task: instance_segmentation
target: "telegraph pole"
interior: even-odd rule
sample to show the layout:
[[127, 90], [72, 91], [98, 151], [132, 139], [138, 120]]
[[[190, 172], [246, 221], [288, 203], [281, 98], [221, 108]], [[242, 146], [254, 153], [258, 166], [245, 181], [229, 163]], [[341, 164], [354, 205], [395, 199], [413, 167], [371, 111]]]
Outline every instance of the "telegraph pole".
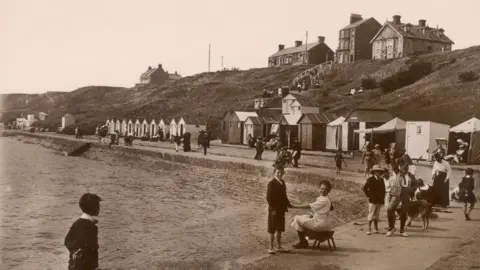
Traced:
[[208, 72], [210, 72], [210, 66], [211, 52], [211, 44], [209, 44], [208, 55]]
[[221, 65], [223, 71], [224, 69], [224, 58], [225, 57], [221, 56]]
[[304, 61], [305, 59], [305, 64], [308, 64], [308, 51], [307, 49], [308, 45], [307, 47], [308, 41], [308, 31], [306, 31], [306, 35], [305, 46], [305, 54]]

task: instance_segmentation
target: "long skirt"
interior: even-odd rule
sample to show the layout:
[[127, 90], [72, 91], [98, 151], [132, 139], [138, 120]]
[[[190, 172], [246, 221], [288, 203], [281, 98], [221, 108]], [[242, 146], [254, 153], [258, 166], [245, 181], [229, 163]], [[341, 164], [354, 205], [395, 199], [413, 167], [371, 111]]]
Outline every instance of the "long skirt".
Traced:
[[434, 205], [444, 206], [448, 206], [449, 204], [450, 199], [449, 188], [449, 180], [445, 182], [446, 176], [447, 176], [446, 172], [438, 172], [438, 173], [434, 178], [433, 187], [435, 196], [434, 197]]
[[309, 215], [297, 215], [288, 223], [296, 230], [302, 232], [306, 229], [317, 232], [323, 231], [327, 231], [331, 230], [330, 225], [328, 221], [328, 217], [327, 217], [320, 219], [314, 219]]

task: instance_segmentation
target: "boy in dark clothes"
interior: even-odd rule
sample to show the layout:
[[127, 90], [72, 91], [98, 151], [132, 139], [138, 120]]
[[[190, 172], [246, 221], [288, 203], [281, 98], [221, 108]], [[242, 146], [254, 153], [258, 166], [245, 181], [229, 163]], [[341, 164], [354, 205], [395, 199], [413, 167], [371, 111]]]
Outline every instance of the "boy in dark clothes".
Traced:
[[298, 168], [298, 161], [301, 157], [301, 145], [297, 138], [295, 138], [292, 145], [293, 156], [294, 166], [292, 167]]
[[378, 224], [380, 210], [383, 205], [385, 201], [385, 196], [386, 192], [384, 179], [382, 177], [384, 173], [384, 169], [378, 165], [374, 165], [371, 171], [373, 175], [368, 178], [363, 188], [364, 193], [368, 197], [369, 201], [368, 212], [368, 221], [369, 229], [367, 235], [372, 234], [371, 226], [373, 221], [374, 225], [374, 229], [373, 233], [379, 233]]
[[336, 165], [337, 170], [337, 174], [340, 174], [342, 167], [342, 160], [345, 165], [347, 168], [347, 165], [343, 157], [342, 153], [343, 152], [339, 149], [335, 155], [334, 158]]
[[99, 215], [101, 198], [97, 194], [86, 193], [80, 198], [79, 205], [83, 213], [80, 218], [74, 222], [66, 236], [64, 243], [70, 253], [69, 257], [68, 268], [70, 270], [93, 270], [98, 268], [98, 257], [99, 259], [98, 251], [99, 247], [98, 242], [98, 229], [96, 225], [97, 221], [92, 218]]
[[277, 236], [277, 252], [285, 252], [285, 250], [281, 244], [281, 236], [285, 229], [285, 214], [292, 206], [287, 196], [286, 187], [284, 180], [282, 178], [284, 174], [284, 168], [281, 166], [277, 166], [275, 172], [275, 178], [268, 183], [267, 190], [267, 194], [266, 198], [268, 203], [268, 228], [267, 230], [270, 235], [270, 240], [268, 252], [270, 254], [275, 254], [274, 244], [275, 232]]
[[264, 148], [264, 146], [263, 141], [261, 137], [258, 137], [257, 142], [255, 144], [256, 150], [256, 154], [254, 158], [256, 160], [262, 160], [262, 156]]
[[[473, 177], [474, 172], [472, 168], [467, 168], [465, 172], [465, 178], [464, 176], [459, 184], [460, 194], [461, 194], [460, 199], [464, 204], [464, 211], [465, 217], [467, 221], [471, 220], [470, 215], [474, 207], [477, 200], [475, 195], [474, 192], [474, 185], [475, 181]], [[470, 206], [467, 205], [470, 204]]]

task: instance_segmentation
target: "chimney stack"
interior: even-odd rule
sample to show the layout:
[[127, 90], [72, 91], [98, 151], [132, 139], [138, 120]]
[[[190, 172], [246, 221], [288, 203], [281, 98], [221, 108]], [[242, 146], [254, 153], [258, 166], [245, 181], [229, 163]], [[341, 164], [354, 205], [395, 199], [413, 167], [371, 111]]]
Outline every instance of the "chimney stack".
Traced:
[[161, 69], [162, 69], [162, 64], [158, 64], [158, 68]]
[[280, 51], [284, 49], [285, 45], [281, 44], [279, 44], [278, 47], [278, 51]]
[[325, 41], [325, 37], [323, 36], [318, 36], [318, 43], [324, 43]]
[[351, 14], [350, 19], [350, 24], [352, 24], [359, 21], [363, 19], [362, 16], [363, 15], [357, 14]]
[[401, 16], [399, 15], [394, 15], [393, 18], [393, 22], [396, 24], [401, 24]]
[[151, 70], [153, 68], [150, 66], [148, 66], [148, 70]]
[[418, 21], [418, 25], [421, 27], [425, 27], [426, 25], [426, 20], [422, 19]]
[[298, 47], [302, 45], [302, 41], [297, 40], [296, 42], [295, 40], [295, 47]]

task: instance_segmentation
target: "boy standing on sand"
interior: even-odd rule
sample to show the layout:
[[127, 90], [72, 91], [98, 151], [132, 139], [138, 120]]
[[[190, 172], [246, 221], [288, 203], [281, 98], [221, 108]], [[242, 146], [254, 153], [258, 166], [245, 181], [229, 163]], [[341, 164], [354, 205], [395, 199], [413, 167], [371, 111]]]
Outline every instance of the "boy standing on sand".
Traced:
[[[368, 178], [363, 188], [364, 193], [368, 197], [369, 201], [368, 208], [368, 221], [369, 229], [367, 235], [375, 234], [379, 233], [378, 224], [380, 211], [385, 201], [385, 183], [382, 177], [384, 174], [384, 169], [378, 165], [374, 165], [371, 171], [373, 175]], [[373, 221], [374, 225], [374, 230], [372, 233], [371, 227]]]
[[465, 218], [468, 222], [469, 221], [471, 220], [470, 215], [474, 207], [477, 200], [475, 195], [474, 193], [475, 185], [475, 181], [473, 177], [474, 172], [472, 168], [467, 168], [465, 172], [465, 178], [464, 176], [458, 186], [462, 195], [460, 199], [464, 204], [464, 210]]
[[[275, 171], [275, 177], [268, 183], [267, 190], [267, 194], [266, 198], [268, 203], [268, 226], [267, 230], [270, 235], [270, 239], [268, 253], [273, 255], [276, 251], [281, 252], [286, 252], [286, 250], [282, 247], [281, 242], [281, 236], [285, 229], [285, 214], [292, 206], [287, 196], [286, 187], [284, 180], [282, 178], [284, 174], [284, 170], [283, 166], [276, 166]], [[276, 233], [277, 244], [277, 248], [275, 251], [274, 246], [275, 234]]]

